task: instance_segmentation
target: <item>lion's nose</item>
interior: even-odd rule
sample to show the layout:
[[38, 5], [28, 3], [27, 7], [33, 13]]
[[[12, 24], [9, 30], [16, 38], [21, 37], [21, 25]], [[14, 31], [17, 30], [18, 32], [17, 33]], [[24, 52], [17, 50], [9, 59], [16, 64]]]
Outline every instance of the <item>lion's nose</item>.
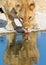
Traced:
[[24, 22], [24, 32], [27, 34], [29, 34], [30, 30], [29, 32], [30, 25], [29, 21], [25, 21], [27, 22]]
[[30, 27], [30, 23], [27, 21], [25, 22], [24, 23], [24, 28], [27, 29]]

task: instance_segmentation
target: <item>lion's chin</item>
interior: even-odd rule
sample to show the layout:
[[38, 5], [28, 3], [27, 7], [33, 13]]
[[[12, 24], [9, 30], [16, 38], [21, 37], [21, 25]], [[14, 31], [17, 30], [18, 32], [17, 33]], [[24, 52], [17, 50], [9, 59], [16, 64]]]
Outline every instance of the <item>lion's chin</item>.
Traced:
[[28, 30], [24, 29], [24, 33], [27, 34], [31, 33], [30, 32], [30, 30], [26, 29]]

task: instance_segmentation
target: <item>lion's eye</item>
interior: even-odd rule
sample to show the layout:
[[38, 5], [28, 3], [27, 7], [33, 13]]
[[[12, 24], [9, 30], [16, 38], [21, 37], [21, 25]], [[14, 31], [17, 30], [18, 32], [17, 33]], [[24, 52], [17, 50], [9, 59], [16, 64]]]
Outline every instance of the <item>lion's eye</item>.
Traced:
[[34, 3], [31, 3], [30, 6], [34, 6]]
[[31, 19], [33, 17], [31, 16], [28, 18]]
[[33, 3], [32, 2], [29, 6], [32, 11], [35, 7], [35, 4]]
[[18, 4], [17, 3], [16, 7], [20, 7], [22, 5]]

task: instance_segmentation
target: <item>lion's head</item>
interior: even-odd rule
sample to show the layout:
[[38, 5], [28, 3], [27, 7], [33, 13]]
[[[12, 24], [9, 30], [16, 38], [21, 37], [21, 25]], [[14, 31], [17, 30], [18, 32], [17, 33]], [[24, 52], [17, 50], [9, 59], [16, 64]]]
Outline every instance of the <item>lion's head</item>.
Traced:
[[33, 0], [15, 0], [14, 2], [15, 4], [13, 10], [13, 11], [15, 14], [19, 19], [22, 24], [24, 29], [26, 29], [33, 28], [34, 22], [33, 18], [34, 20], [34, 12], [35, 4]]
[[[35, 3], [34, 3], [34, 0], [6, 0], [6, 2], [4, 1], [6, 3], [4, 7], [5, 7], [5, 8], [8, 14], [13, 15], [13, 17], [16, 17], [17, 16], [22, 24], [24, 29], [27, 29], [28, 30], [28, 29], [32, 29], [34, 26], [35, 25], [35, 21], [34, 21], [34, 9], [35, 9]], [[7, 3], [6, 3], [7, 2]]]

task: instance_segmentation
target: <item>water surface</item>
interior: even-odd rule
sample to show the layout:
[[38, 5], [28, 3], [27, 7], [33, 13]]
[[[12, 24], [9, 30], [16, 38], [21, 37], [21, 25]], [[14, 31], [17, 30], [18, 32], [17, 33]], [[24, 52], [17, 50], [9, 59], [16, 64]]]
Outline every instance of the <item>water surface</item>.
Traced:
[[[23, 39], [23, 35], [20, 33], [17, 34], [15, 34], [17, 35], [13, 34], [5, 35], [7, 34], [0, 35], [0, 65], [5, 65], [5, 63], [3, 59], [4, 59], [4, 55], [6, 50], [8, 46], [8, 43], [12, 43], [13, 39], [15, 43], [15, 40], [18, 44], [19, 41], [19, 45], [20, 43], [22, 47]], [[39, 52], [40, 56], [39, 61], [37, 65], [46, 65], [46, 32], [41, 32], [40, 35], [37, 35], [37, 45]], [[18, 54], [18, 53], [19, 52], [15, 53]], [[20, 50], [20, 45], [19, 48]], [[17, 48], [17, 44], [16, 45]], [[11, 51], [11, 50], [10, 49], [10, 51]]]

